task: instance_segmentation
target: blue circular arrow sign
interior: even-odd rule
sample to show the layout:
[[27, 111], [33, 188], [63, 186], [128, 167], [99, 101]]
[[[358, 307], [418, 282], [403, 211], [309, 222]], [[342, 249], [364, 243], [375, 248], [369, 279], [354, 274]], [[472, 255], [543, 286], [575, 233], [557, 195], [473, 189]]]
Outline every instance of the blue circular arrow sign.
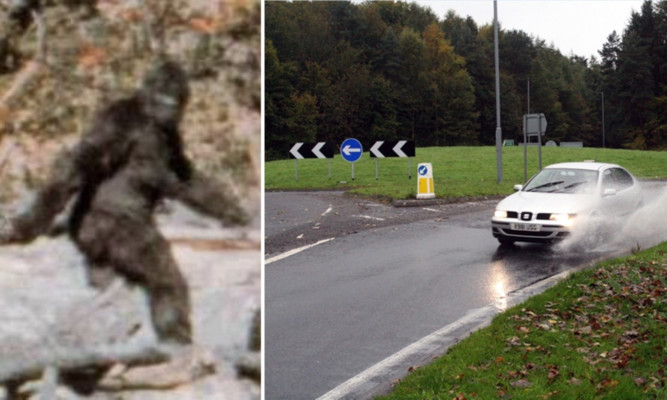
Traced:
[[419, 167], [419, 175], [423, 176], [427, 174], [428, 173], [428, 169], [427, 166], [423, 165]]
[[341, 145], [340, 152], [342, 157], [347, 161], [353, 163], [359, 160], [363, 153], [363, 148], [361, 144], [357, 139], [353, 138], [347, 138]]

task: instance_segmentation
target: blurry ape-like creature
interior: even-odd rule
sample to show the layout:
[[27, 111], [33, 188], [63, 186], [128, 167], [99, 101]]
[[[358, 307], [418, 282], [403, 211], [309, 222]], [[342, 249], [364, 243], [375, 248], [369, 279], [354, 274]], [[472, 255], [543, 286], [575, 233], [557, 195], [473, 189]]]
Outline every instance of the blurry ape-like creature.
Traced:
[[96, 114], [90, 127], [72, 149], [65, 150], [56, 159], [46, 182], [27, 211], [10, 218], [10, 227], [0, 242], [27, 242], [48, 231], [55, 217], [74, 199], [68, 222], [69, 235], [86, 258], [91, 284], [95, 284], [95, 276], [102, 271], [112, 271], [145, 288], [148, 295], [153, 324], [161, 343], [191, 344], [190, 303], [187, 285], [171, 253], [169, 244], [156, 228], [152, 213], [162, 198], [174, 198], [229, 225], [248, 224], [249, 216], [234, 188], [221, 181], [212, 180], [195, 171], [185, 155], [178, 126], [183, 114], [189, 95], [187, 76], [177, 63], [163, 59], [146, 74], [140, 87], [133, 96], [113, 103]]

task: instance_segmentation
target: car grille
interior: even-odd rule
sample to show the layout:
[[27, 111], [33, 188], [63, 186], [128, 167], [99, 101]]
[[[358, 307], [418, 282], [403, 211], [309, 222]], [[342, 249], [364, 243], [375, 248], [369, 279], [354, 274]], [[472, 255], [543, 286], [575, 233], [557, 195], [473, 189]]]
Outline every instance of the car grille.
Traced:
[[[539, 213], [535, 215], [535, 220], [550, 220], [551, 213]], [[507, 218], [510, 218], [519, 219], [520, 214], [518, 212], [514, 211], [507, 211]], [[532, 219], [532, 213], [526, 212], [525, 213], [521, 213], [522, 218], [524, 214], [527, 214], [527, 219], [521, 218], [522, 221], [528, 221]]]
[[525, 236], [542, 237], [547, 237], [553, 234], [553, 232], [551, 231], [530, 232], [528, 231], [520, 231], [508, 229], [503, 229], [504, 232], [511, 235]]

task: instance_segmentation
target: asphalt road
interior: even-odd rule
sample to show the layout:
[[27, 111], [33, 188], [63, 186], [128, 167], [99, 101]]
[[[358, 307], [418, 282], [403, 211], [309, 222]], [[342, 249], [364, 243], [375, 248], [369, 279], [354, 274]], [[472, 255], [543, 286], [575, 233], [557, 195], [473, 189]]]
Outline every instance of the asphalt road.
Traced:
[[[568, 248], [521, 245], [502, 249], [491, 235], [489, 219], [497, 200], [410, 208], [399, 208], [344, 196], [337, 192], [270, 193], [266, 194], [265, 337], [265, 399], [314, 399], [325, 394], [339, 385], [415, 342], [489, 304], [503, 310], [504, 300], [513, 293], [545, 278], [629, 250], [628, 246], [636, 240], [643, 249], [652, 241], [666, 236], [664, 229], [660, 234], [613, 241], [624, 245], [574, 252]], [[410, 365], [404, 365], [399, 372], [378, 377], [372, 392], [389, 390], [392, 378], [406, 374]], [[320, 242], [316, 246], [285, 256], [285, 251]]]

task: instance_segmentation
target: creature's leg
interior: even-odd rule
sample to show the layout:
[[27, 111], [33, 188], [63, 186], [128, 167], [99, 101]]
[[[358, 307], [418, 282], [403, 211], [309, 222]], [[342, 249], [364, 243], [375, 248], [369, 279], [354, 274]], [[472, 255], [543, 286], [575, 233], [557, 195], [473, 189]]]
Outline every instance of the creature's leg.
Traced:
[[[121, 234], [125, 235], [127, 241], [120, 246], [110, 249], [110, 261], [115, 269], [129, 278], [143, 286], [147, 291], [153, 324], [159, 339], [167, 342], [172, 341], [181, 344], [191, 344], [190, 303], [188, 289], [186, 281], [180, 272], [171, 252], [169, 243], [164, 239], [153, 225], [132, 226], [130, 230], [122, 230]], [[133, 239], [128, 238], [128, 232], [142, 233], [141, 237]]]
[[152, 250], [153, 254], [146, 256], [146, 261], [155, 260], [154, 269], [149, 267], [149, 272], [146, 276], [146, 288], [150, 301], [151, 314], [156, 331], [161, 340], [168, 341], [174, 341], [181, 344], [191, 344], [191, 326], [189, 317], [190, 309], [190, 302], [187, 284], [178, 267], [170, 251], [168, 243], [161, 237]]
[[109, 265], [117, 272], [145, 288], [147, 292], [153, 325], [160, 340], [164, 342], [175, 342], [179, 344], [191, 344], [190, 303], [187, 283], [180, 272], [171, 252], [169, 244], [150, 221], [143, 223], [126, 219], [91, 213], [86, 219], [78, 236], [79, 247], [98, 265]]
[[116, 276], [113, 269], [107, 265], [102, 265], [93, 263], [89, 263], [86, 269], [87, 276], [89, 284], [94, 287], [98, 289], [103, 290], [107, 288], [113, 281]]

